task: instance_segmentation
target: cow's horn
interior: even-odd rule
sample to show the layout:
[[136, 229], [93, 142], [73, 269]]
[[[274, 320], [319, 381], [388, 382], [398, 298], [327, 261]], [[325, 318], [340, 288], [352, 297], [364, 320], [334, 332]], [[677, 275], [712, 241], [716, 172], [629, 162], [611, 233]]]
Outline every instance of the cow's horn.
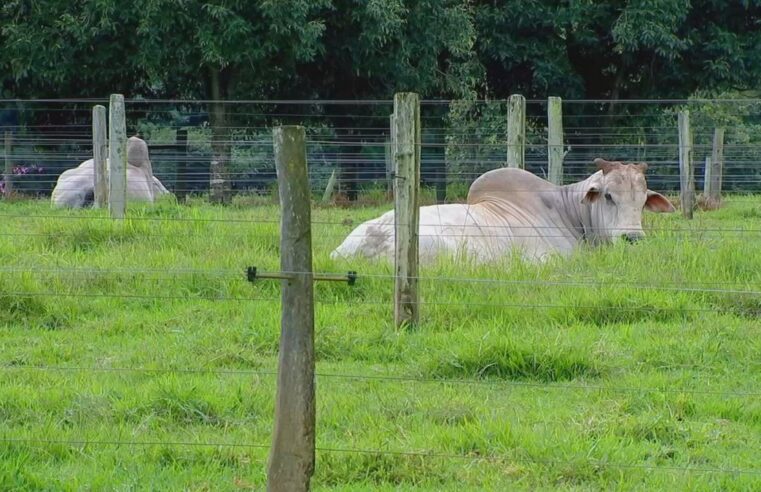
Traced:
[[595, 158], [593, 162], [597, 167], [598, 170], [602, 170], [603, 174], [607, 174], [614, 167], [616, 163], [600, 158]]

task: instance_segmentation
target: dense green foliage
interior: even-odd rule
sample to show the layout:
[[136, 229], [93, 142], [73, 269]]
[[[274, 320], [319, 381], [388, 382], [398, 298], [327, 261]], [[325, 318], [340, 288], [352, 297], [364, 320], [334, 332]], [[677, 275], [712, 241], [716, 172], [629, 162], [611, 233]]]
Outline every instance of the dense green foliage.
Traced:
[[474, 95], [500, 98], [514, 92], [543, 97], [550, 93], [568, 98], [684, 97], [698, 90], [713, 91], [755, 89], [761, 76], [761, 2], [754, 0], [727, 2], [712, 0], [619, 0], [615, 1], [453, 0], [260, 0], [256, 1], [142, 0], [127, 5], [115, 0], [7, 0], [0, 8], [0, 73], [3, 97], [78, 97], [120, 92], [130, 95], [210, 98], [214, 76], [221, 80], [220, 96], [242, 98], [387, 98], [397, 90], [414, 90], [429, 98]]
[[[415, 330], [395, 330], [393, 322], [391, 267], [387, 263], [335, 262], [326, 255], [355, 223], [380, 213], [376, 208], [314, 210], [315, 267], [319, 271], [359, 270], [358, 285], [317, 283], [316, 339], [318, 408], [316, 490], [749, 490], [757, 489], [761, 422], [759, 387], [761, 243], [753, 239], [761, 212], [759, 197], [737, 197], [718, 212], [700, 213], [688, 224], [677, 214], [645, 216], [649, 238], [638, 244], [584, 250], [572, 257], [537, 266], [508, 261], [503, 265], [478, 267], [446, 261], [422, 270], [422, 324]], [[109, 221], [104, 210], [53, 211], [43, 202], [0, 203], [4, 234], [0, 238], [0, 262], [8, 267], [0, 280], [0, 490], [262, 490], [271, 429], [279, 328], [279, 285], [275, 282], [246, 283], [243, 272], [247, 264], [274, 271], [279, 265], [277, 209], [267, 203], [179, 207], [170, 200], [153, 208], [131, 207], [126, 222]]]
[[[255, 0], [140, 0], [128, 6], [114, 0], [8, 0], [0, 8], [0, 98], [39, 98], [102, 97], [117, 91], [130, 97], [215, 100], [353, 99], [389, 99], [396, 91], [413, 90], [428, 99], [449, 98], [464, 101], [433, 115], [428, 107], [424, 128], [439, 126], [432, 117], [440, 118], [449, 134], [424, 133], [424, 142], [438, 145], [438, 154], [427, 153], [423, 179], [434, 183], [444, 172], [444, 144], [450, 180], [492, 167], [503, 152], [497, 145], [504, 137], [504, 98], [513, 92], [540, 99], [550, 95], [572, 98], [600, 98], [614, 101], [628, 98], [757, 97], [761, 70], [761, 1], [669, 0], [566, 1], [504, 0]], [[232, 142], [260, 138], [255, 127], [269, 127], [285, 121], [303, 124], [327, 136], [341, 133], [343, 142], [363, 139], [362, 127], [386, 128], [389, 107], [368, 105], [354, 110], [328, 105], [264, 105], [216, 104], [139, 109], [131, 103], [132, 130], [139, 130], [146, 120], [160, 126], [198, 126], [202, 120], [212, 128], [207, 182], [222, 183], [210, 189], [210, 200], [227, 202], [243, 174], [271, 175], [272, 167], [240, 169]], [[622, 159], [652, 157], [631, 149], [633, 145], [661, 145], [663, 137], [645, 129], [657, 121], [669, 121], [671, 108], [610, 104], [563, 107], [566, 126], [604, 127], [622, 148], [608, 151]], [[0, 128], [18, 121], [50, 139], [50, 125], [83, 124], [66, 111], [29, 111], [20, 102], [18, 107], [0, 106]], [[575, 149], [569, 157], [569, 175], [583, 175], [594, 155], [578, 151], [609, 144], [605, 139], [567, 134]], [[377, 178], [384, 170], [367, 171], [368, 163], [341, 162], [341, 180], [350, 199], [356, 195], [358, 176]], [[528, 108], [532, 152], [544, 143], [545, 109], [537, 104]], [[755, 123], [749, 115], [727, 130], [728, 143], [754, 144]], [[735, 168], [737, 175], [755, 175], [756, 151], [750, 148]], [[547, 161], [541, 150], [528, 157], [535, 162]], [[193, 112], [194, 124], [173, 115]], [[333, 153], [354, 154], [357, 147], [342, 147]], [[481, 107], [469, 106], [473, 99], [487, 100]], [[68, 160], [53, 168], [72, 166]], [[72, 140], [64, 129], [61, 140]]]

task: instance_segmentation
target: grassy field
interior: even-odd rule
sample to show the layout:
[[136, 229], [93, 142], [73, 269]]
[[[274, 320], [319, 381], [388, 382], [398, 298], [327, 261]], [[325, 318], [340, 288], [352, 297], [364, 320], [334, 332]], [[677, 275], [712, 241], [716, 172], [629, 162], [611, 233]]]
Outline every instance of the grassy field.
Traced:
[[[328, 254], [359, 221], [378, 215], [380, 208], [319, 208], [314, 211], [315, 271], [359, 271], [358, 285], [317, 284], [316, 343], [318, 362], [317, 469], [312, 483], [317, 490], [761, 490], [761, 198], [744, 197], [687, 222], [678, 215], [646, 215], [647, 241], [589, 250], [539, 266], [512, 261], [480, 268], [443, 261], [422, 271], [422, 324], [412, 331], [393, 328], [391, 265], [329, 260]], [[0, 203], [0, 440], [0, 490], [262, 490], [272, 422], [279, 326], [279, 283], [245, 281], [245, 266], [275, 271], [279, 268], [277, 209], [271, 205], [218, 208], [201, 204], [187, 208], [167, 201], [152, 209], [132, 208], [125, 223], [112, 223], [103, 211], [52, 211], [46, 202]]]

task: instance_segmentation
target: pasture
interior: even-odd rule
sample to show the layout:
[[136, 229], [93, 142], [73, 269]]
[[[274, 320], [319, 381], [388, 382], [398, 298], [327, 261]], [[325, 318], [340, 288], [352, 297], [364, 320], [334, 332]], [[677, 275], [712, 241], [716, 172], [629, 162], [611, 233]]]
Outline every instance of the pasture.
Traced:
[[[677, 214], [645, 214], [646, 241], [583, 251], [539, 266], [513, 261], [481, 267], [444, 260], [422, 271], [421, 325], [411, 330], [394, 329], [392, 265], [381, 263], [333, 261], [327, 256], [355, 225], [390, 207], [315, 208], [312, 215], [315, 272], [358, 271], [358, 284], [316, 283], [317, 419], [317, 466], [313, 482], [314, 490], [755, 490], [761, 482], [761, 361], [761, 285], [760, 196], [735, 196], [718, 211], [698, 212], [690, 223]], [[278, 209], [269, 202], [220, 208], [200, 203], [188, 208], [166, 199], [153, 208], [132, 206], [124, 223], [112, 222], [103, 210], [51, 210], [48, 201], [0, 202], [0, 269], [0, 489], [90, 490], [262, 490], [272, 425], [280, 314], [278, 282], [246, 282], [245, 267], [279, 270]]]

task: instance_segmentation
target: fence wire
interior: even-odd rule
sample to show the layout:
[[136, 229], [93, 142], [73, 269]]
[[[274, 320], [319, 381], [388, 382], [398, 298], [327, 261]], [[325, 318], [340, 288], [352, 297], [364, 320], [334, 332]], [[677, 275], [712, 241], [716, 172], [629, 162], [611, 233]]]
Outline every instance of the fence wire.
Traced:
[[[209, 115], [210, 101], [162, 100], [126, 100], [128, 131], [147, 140], [154, 175], [173, 193], [202, 199], [208, 194], [212, 161], [223, 155], [228, 168], [220, 175], [228, 181], [233, 195], [271, 199], [276, 180], [271, 132], [279, 124], [304, 124], [307, 128], [307, 152], [313, 191], [320, 194], [335, 173], [335, 193], [344, 204], [362, 204], [363, 194], [387, 204], [393, 181], [389, 118], [393, 100], [360, 101], [224, 101], [230, 123], [211, 129]], [[564, 100], [564, 184], [581, 181], [594, 172], [594, 157], [649, 163], [648, 187], [673, 196], [678, 192], [680, 176], [676, 112], [683, 108], [692, 111], [696, 184], [701, 189], [707, 160], [713, 157], [714, 128], [725, 129], [723, 186], [725, 204], [760, 204], [753, 195], [761, 191], [761, 100], [671, 100], [655, 101]], [[147, 301], [199, 301], [280, 304], [280, 299], [253, 284], [250, 295], [239, 295], [246, 276], [243, 268], [62, 267], [6, 258], [0, 300], [30, 298]], [[108, 104], [105, 99], [0, 100], [0, 132], [9, 136], [3, 154], [7, 178], [18, 198], [48, 199], [61, 174], [92, 157], [91, 109], [93, 104]], [[469, 184], [487, 170], [504, 166], [507, 153], [507, 100], [422, 101], [422, 183], [425, 191], [436, 192], [436, 202], [464, 202]], [[558, 272], [576, 279], [516, 279], [491, 277], [422, 275], [415, 278], [434, 294], [443, 284], [513, 288], [633, 289], [708, 298], [760, 300], [761, 286], [754, 280], [659, 280], [654, 282], [614, 279], [579, 278], [578, 272]], [[761, 392], [666, 385], [662, 387], [609, 384], [519, 381], [502, 378], [437, 378], [400, 374], [343, 373], [318, 371], [315, 377], [326, 380], [373, 381], [390, 384], [466, 385], [470, 387], [524, 388], [547, 392], [601, 392], [706, 396], [754, 401]], [[585, 466], [698, 474], [761, 475], [760, 469], [614, 462], [606, 460], [557, 460], [515, 456], [455, 454], [426, 450], [399, 450], [317, 446], [318, 453], [407, 456], [418, 458], [566, 466]], [[140, 239], [224, 237], [227, 241], [277, 239], [277, 210], [271, 206], [265, 217], [199, 217], [128, 215], [128, 224], [204, 226], [205, 231], [139, 231]], [[714, 305], [713, 300], [700, 305], [654, 305], [631, 298], [632, 305], [559, 302], [498, 302], [432, 298], [417, 302], [432, 309], [452, 307], [543, 311], [580, 309], [604, 312], [735, 314], [748, 316], [748, 307]], [[160, 291], [160, 285], [142, 292], [95, 292], [87, 286], [66, 285], [67, 278], [94, 276], [129, 276], [161, 282], [185, 276], [203, 276], [227, 282], [216, 295], [200, 290], [178, 295]], [[3, 375], [29, 371], [70, 373], [193, 374], [221, 376], [276, 376], [275, 370], [177, 367], [109, 367], [72, 364], [68, 365], [11, 363], [0, 364]], [[1, 443], [22, 445], [113, 446], [200, 446], [269, 450], [269, 444], [225, 442], [52, 439], [26, 438], [4, 434]], [[547, 175], [547, 100], [528, 100], [525, 146], [526, 169], [541, 177]], [[41, 208], [17, 211], [11, 201], [0, 204], [0, 222], [33, 225], [43, 222], [67, 224], [104, 224], [112, 219], [92, 212], [41, 212]], [[756, 241], [761, 230], [751, 221], [743, 227], [653, 225], [645, 228], [649, 234], [668, 234], [685, 241], [738, 237]], [[391, 310], [392, 273], [358, 272], [358, 283], [383, 283], [390, 296], [337, 298], [317, 292], [317, 306], [378, 306]], [[420, 237], [505, 238], [504, 226], [462, 226], [459, 233], [422, 233]], [[318, 235], [337, 245], [360, 221], [316, 220], [311, 224], [323, 228]], [[32, 241], [42, 238], [81, 238], [80, 232], [28, 230], [0, 231], [0, 237]], [[554, 238], [552, 227], [512, 226], [523, 238]], [[271, 227], [272, 233], [214, 231], [216, 225]], [[40, 291], [13, 287], [13, 279], [24, 276], [41, 280]], [[54, 276], [65, 288], [53, 289], [41, 282]], [[78, 187], [60, 182], [58, 191], [76, 191]], [[310, 274], [339, 275], [346, 272], [315, 271]], [[512, 192], [537, 194], [536, 189], [517, 190]], [[685, 369], [701, 368], [699, 364], [682, 364]], [[758, 363], [747, 360], [744, 367], [758, 367]], [[423, 222], [420, 227], [439, 226]], [[242, 256], [241, 262], [255, 263]], [[296, 275], [307, 272], [279, 272]]]
[[[660, 471], [690, 473], [761, 475], [761, 469], [719, 468], [700, 466], [656, 465], [620, 463], [603, 460], [555, 460], [530, 457], [489, 455], [470, 455], [438, 452], [434, 451], [401, 451], [381, 449], [342, 448], [318, 446], [314, 449], [319, 453], [357, 454], [379, 456], [383, 455], [416, 457], [426, 459], [442, 459], [478, 462], [520, 463], [527, 465], [538, 464], [548, 466], [573, 466], [586, 465], [605, 468], [632, 469], [651, 471]], [[131, 441], [109, 440], [74, 440], [29, 438], [0, 438], [0, 442], [26, 445], [55, 444], [84, 447], [89, 446], [124, 446], [141, 447], [160, 446], [238, 448], [267, 450], [270, 446], [265, 444], [218, 442], [166, 441]]]

